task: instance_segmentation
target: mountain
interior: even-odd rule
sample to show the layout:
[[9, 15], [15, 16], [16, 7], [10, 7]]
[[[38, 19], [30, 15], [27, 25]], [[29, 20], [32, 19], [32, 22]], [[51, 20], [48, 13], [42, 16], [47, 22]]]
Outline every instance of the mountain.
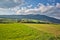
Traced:
[[60, 20], [55, 18], [50, 17], [43, 15], [37, 15], [39, 14], [35, 15], [30, 14], [28, 15], [0, 15], [0, 18], [6, 18], [15, 19], [19, 19], [17, 20], [21, 19], [25, 19], [23, 18], [29, 19], [33, 19], [40, 20], [47, 21], [55, 23], [60, 23]]

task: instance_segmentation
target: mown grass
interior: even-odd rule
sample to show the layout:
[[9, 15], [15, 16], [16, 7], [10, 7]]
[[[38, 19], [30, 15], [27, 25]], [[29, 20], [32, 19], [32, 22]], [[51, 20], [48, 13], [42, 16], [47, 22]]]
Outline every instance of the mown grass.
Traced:
[[[55, 37], [56, 36], [51, 33], [46, 32], [38, 30], [34, 28], [30, 27], [29, 26], [33, 26], [34, 25], [30, 25], [28, 26], [28, 25], [21, 23], [17, 24], [19, 23], [16, 23], [12, 24], [0, 24], [0, 40], [60, 40], [60, 37], [59, 36]], [[44, 25], [46, 26], [45, 23]], [[36, 25], [37, 25], [37, 24], [36, 23]], [[35, 25], [35, 27], [36, 27], [36, 26]]]

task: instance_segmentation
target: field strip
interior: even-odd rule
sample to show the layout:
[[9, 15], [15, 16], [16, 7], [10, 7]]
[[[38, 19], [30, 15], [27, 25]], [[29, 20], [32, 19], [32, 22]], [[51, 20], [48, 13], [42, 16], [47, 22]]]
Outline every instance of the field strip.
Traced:
[[54, 25], [44, 24], [24, 24], [30, 27], [34, 28], [41, 31], [54, 34], [54, 35], [59, 36], [60, 34], [60, 30], [54, 27], [52, 26]]

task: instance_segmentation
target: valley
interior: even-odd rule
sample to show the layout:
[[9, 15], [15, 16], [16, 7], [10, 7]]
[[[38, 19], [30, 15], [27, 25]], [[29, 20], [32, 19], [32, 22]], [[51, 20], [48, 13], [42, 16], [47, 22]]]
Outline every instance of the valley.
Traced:
[[[0, 40], [60, 40], [60, 20], [53, 18], [45, 16], [39, 15], [22, 15], [24, 16], [20, 15], [12, 16], [14, 15], [7, 16], [9, 15], [2, 16], [1, 14], [0, 19]], [[36, 16], [36, 17], [35, 18], [35, 16]]]

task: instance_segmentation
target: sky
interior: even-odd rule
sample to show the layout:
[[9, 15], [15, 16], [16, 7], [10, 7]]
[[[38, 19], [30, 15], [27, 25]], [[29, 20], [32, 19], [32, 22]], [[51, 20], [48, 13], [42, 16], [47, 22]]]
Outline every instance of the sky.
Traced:
[[60, 0], [0, 0], [0, 15], [23, 15], [32, 14], [36, 15], [37, 14], [50, 16], [60, 19], [59, 16], [60, 18]]

